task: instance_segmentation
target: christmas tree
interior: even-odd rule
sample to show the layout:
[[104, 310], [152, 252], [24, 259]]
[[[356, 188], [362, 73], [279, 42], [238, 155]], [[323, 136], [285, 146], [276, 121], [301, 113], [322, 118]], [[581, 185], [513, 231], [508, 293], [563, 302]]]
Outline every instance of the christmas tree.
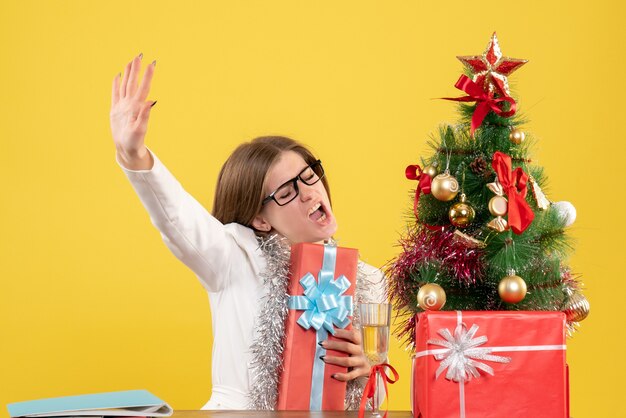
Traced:
[[414, 344], [415, 314], [425, 310], [548, 310], [565, 312], [570, 334], [589, 311], [589, 305], [581, 292], [580, 278], [572, 273], [566, 263], [573, 248], [566, 229], [576, 220], [575, 206], [568, 202], [551, 202], [542, 191], [547, 181], [543, 168], [533, 163], [530, 154], [533, 137], [523, 130], [524, 121], [517, 110], [517, 102], [511, 95], [507, 77], [528, 61], [503, 57], [494, 32], [483, 55], [456, 57], [464, 64], [466, 72], [458, 80], [455, 87], [465, 92], [466, 96], [444, 99], [458, 102], [460, 118], [458, 125], [442, 125], [429, 143], [435, 153], [421, 161], [422, 165], [412, 165], [406, 168], [406, 177], [417, 182], [407, 231], [400, 241], [401, 253], [386, 266], [389, 295], [402, 320], [398, 333], [411, 348]]

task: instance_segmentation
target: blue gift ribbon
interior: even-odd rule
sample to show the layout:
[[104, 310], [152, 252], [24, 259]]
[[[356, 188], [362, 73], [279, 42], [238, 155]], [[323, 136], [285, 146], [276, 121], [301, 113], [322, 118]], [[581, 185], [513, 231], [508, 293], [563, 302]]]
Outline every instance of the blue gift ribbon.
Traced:
[[[342, 329], [351, 323], [349, 318], [353, 313], [353, 301], [352, 296], [343, 296], [350, 286], [349, 280], [343, 275], [334, 280], [337, 250], [336, 246], [324, 245], [324, 253], [322, 267], [318, 275], [318, 280], [310, 273], [305, 274], [299, 281], [304, 289], [304, 296], [290, 296], [288, 303], [289, 309], [300, 310], [304, 311], [296, 322], [305, 329], [315, 328], [316, 332], [316, 343], [323, 341], [328, 338], [328, 333], [335, 335], [335, 326]], [[326, 350], [318, 344], [316, 344], [316, 350], [314, 359], [310, 400], [310, 410], [317, 411], [321, 410], [322, 405], [323, 383], [325, 363], [319, 358], [326, 354]]]

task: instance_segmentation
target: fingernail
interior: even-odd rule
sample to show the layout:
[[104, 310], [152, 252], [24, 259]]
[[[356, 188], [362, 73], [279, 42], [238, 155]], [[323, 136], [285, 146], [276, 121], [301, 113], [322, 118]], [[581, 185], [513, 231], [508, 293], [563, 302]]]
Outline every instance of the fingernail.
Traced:
[[141, 60], [143, 56], [143, 53], [140, 53], [139, 56], [140, 61]]
[[324, 341], [320, 341], [319, 343], [318, 341], [318, 345], [322, 347], [324, 347]]
[[158, 102], [156, 101], [150, 106], [152, 107]]
[[323, 355], [318, 357], [320, 358], [319, 359], [323, 361], [325, 361], [324, 358], [325, 360], [325, 356]]
[[330, 378], [337, 379], [336, 374], [334, 374], [330, 376], [332, 377]]
[[152, 63], [153, 66], [156, 66], [156, 61], [155, 59]]

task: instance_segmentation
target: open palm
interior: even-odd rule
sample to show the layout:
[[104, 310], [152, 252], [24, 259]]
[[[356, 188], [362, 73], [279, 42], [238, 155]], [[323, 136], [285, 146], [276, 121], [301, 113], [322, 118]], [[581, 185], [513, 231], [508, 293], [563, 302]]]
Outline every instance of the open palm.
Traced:
[[110, 119], [111, 132], [118, 152], [128, 159], [132, 159], [146, 152], [144, 143], [151, 107], [157, 102], [146, 101], [154, 72], [156, 61], [147, 66], [140, 84], [138, 79], [141, 65], [142, 53], [127, 64], [121, 82], [119, 73], [113, 80]]

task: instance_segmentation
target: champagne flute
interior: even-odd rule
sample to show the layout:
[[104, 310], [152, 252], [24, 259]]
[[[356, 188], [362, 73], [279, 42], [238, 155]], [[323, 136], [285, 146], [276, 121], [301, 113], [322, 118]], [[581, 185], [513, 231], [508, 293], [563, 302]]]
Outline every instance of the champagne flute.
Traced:
[[[391, 304], [385, 303], [361, 303], [359, 306], [360, 318], [362, 333], [362, 345], [364, 353], [371, 366], [378, 365], [386, 361], [389, 344], [389, 332], [391, 312]], [[376, 371], [376, 388], [372, 404], [372, 417], [380, 417], [379, 408], [379, 393], [380, 371]]]

